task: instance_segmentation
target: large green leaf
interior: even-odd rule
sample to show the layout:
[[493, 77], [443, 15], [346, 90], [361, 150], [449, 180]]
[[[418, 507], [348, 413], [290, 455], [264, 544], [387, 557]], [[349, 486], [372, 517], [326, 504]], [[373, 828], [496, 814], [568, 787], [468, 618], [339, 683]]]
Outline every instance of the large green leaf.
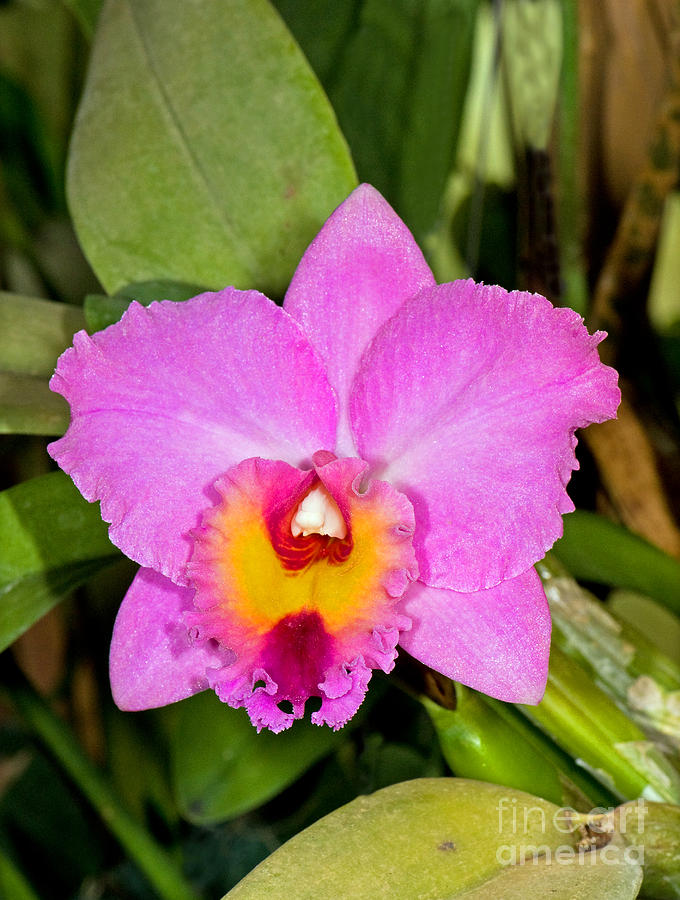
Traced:
[[119, 558], [119, 553], [108, 540], [107, 528], [101, 519], [98, 505], [86, 503], [67, 476], [62, 473], [49, 473], [18, 485], [0, 493], [0, 638], [0, 650], [4, 649], [69, 592], [105, 566]]
[[351, 0], [339, 3], [328, 0], [313, 0], [301, 4], [298, 0], [276, 0], [277, 6], [323, 82], [351, 148], [361, 180], [372, 183], [383, 192], [419, 239], [432, 229], [439, 214], [442, 195], [455, 155], [468, 81], [478, 0]]
[[106, 0], [99, 20], [87, 80], [72, 140], [68, 171], [68, 196], [79, 239], [97, 275], [110, 293], [131, 282], [163, 278], [218, 287], [257, 287], [276, 296], [282, 294], [304, 249], [331, 211], [357, 184], [352, 163], [332, 110], [316, 78], [281, 21], [266, 0], [233, 0], [227, 5], [208, 0]]
[[177, 801], [185, 816], [196, 823], [208, 824], [232, 818], [266, 802], [290, 784], [315, 762], [333, 750], [345, 739], [343, 734], [312, 725], [306, 721], [296, 722], [290, 730], [277, 735], [265, 730], [258, 734], [243, 710], [235, 710], [220, 701], [211, 690], [183, 702], [172, 740], [173, 777]]
[[680, 614], [680, 562], [620, 526], [592, 513], [578, 511], [564, 517], [564, 536], [554, 545], [553, 552], [575, 578], [588, 581], [636, 590], [658, 601]]
[[62, 0], [65, 6], [71, 10], [78, 21], [86, 37], [91, 38], [95, 28], [102, 4], [102, 0]]
[[235, 900], [253, 900], [294, 897], [298, 900], [322, 900], [334, 898], [409, 900], [452, 900], [455, 896], [483, 900], [525, 900], [526, 896], [550, 897], [554, 900], [577, 900], [601, 896], [614, 900], [636, 897], [642, 878], [640, 866], [627, 862], [625, 851], [616, 843], [609, 844], [600, 855], [577, 854], [578, 833], [571, 833], [561, 808], [528, 794], [481, 782], [458, 779], [420, 779], [395, 785], [351, 802], [294, 837], [262, 863], [226, 896]]
[[127, 285], [111, 297], [104, 295], [87, 295], [84, 302], [85, 325], [90, 333], [101, 330], [118, 321], [126, 310], [133, 299], [146, 306], [155, 301], [167, 300], [176, 301], [183, 301], [196, 296], [206, 290], [201, 286], [165, 280], [157, 280]]

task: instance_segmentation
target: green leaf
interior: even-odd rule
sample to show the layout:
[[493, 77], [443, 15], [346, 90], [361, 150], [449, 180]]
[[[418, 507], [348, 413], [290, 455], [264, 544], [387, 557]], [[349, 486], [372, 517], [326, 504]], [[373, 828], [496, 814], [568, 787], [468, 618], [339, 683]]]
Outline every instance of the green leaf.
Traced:
[[351, 3], [336, 3], [320, 0], [301, 4], [295, 0], [277, 0], [278, 7], [324, 84], [354, 156], [360, 180], [370, 182], [383, 192], [419, 239], [435, 226], [445, 185], [454, 160], [468, 82], [478, 1], [474, 0], [369, 0]]
[[196, 285], [164, 280], [153, 281], [136, 283], [128, 285], [112, 297], [104, 295], [89, 295], [85, 297], [84, 312], [88, 330], [92, 333], [101, 330], [119, 320], [133, 299], [145, 305], [158, 300], [185, 301], [203, 292], [206, 288]]
[[98, 505], [89, 504], [83, 499], [67, 476], [62, 473], [49, 473], [0, 492], [0, 651], [8, 646], [70, 591], [119, 557], [119, 552], [109, 543], [106, 524], [101, 521]]
[[186, 817], [196, 823], [209, 824], [232, 818], [259, 806], [276, 795], [302, 774], [314, 763], [329, 753], [345, 739], [343, 734], [302, 721], [296, 722], [290, 730], [277, 735], [265, 730], [258, 734], [243, 709], [235, 710], [220, 701], [211, 690], [182, 702], [171, 745], [173, 778], [178, 804]]
[[417, 897], [444, 900], [461, 897], [483, 900], [524, 900], [528, 896], [549, 896], [555, 900], [577, 900], [605, 895], [610, 900], [625, 900], [636, 897], [643, 876], [639, 866], [626, 862], [625, 852], [614, 841], [597, 854], [576, 852], [578, 833], [569, 832], [569, 824], [560, 808], [528, 794], [480, 782], [457, 779], [421, 779], [395, 785], [356, 800], [325, 817], [290, 840], [256, 868], [227, 895], [231, 900], [257, 900], [274, 897], [294, 897], [298, 900], [321, 900], [350, 897], [354, 900], [412, 900]]
[[554, 545], [553, 552], [576, 579], [637, 590], [680, 614], [680, 562], [622, 527], [592, 513], [578, 511], [564, 517], [564, 536]]
[[14, 900], [39, 900], [38, 895], [34, 892], [32, 887], [21, 871], [15, 865], [10, 857], [4, 853], [0, 846], [0, 896], [10, 897]]
[[57, 358], [72, 342], [73, 333], [85, 327], [84, 313], [80, 307], [0, 291], [0, 370], [36, 376], [50, 376], [54, 370]]
[[142, 823], [150, 808], [167, 823], [175, 825], [179, 818], [168, 777], [166, 743], [162, 730], [158, 726], [157, 719], [166, 712], [167, 708], [131, 715], [120, 711], [112, 705], [103, 710], [106, 734], [107, 758], [115, 791], [126, 806]]
[[0, 292], [0, 433], [60, 435], [66, 430], [69, 420], [68, 406], [63, 398], [49, 390], [48, 380], [54, 370], [59, 355], [71, 344], [73, 334], [84, 326], [85, 320], [82, 310], [78, 307], [4, 292]]
[[69, 409], [65, 400], [50, 390], [46, 378], [0, 371], [0, 433], [34, 434], [41, 435], [60, 436], [65, 432], [69, 422]]
[[329, 104], [307, 62], [266, 0], [233, 0], [227, 6], [207, 0], [151, 0], [142, 4], [123, 0], [107, 0], [100, 15], [87, 80], [72, 140], [68, 170], [68, 194], [74, 222], [84, 251], [103, 285], [110, 293], [131, 282], [163, 278], [218, 287], [257, 287], [275, 296], [282, 294], [301, 255], [328, 215], [357, 184], [351, 160]]
[[73, 12], [79, 23], [84, 34], [87, 38], [91, 38], [94, 32], [96, 24], [102, 5], [102, 0], [63, 0], [64, 5]]
[[[653, 600], [636, 592], [618, 589], [611, 592], [607, 599], [607, 607], [620, 623], [632, 627], [638, 635], [642, 634], [649, 642], [648, 648], [650, 652], [657, 650], [670, 658], [676, 668], [671, 677], [677, 678], [676, 674], [680, 668], [680, 621], [676, 615]], [[672, 684], [668, 684], [669, 689], [673, 689]]]
[[614, 825], [627, 843], [638, 851], [643, 862], [644, 883], [640, 896], [663, 900], [677, 900], [680, 896], [680, 807], [675, 805], [637, 801], [620, 807], [613, 812]]
[[[13, 134], [5, 133], [0, 136], [4, 163], [13, 149], [19, 153], [14, 159], [15, 164], [23, 167], [33, 185], [23, 185], [22, 191], [38, 191], [35, 196], [44, 212], [63, 202], [63, 152], [72, 122], [74, 102], [74, 76], [82, 60], [81, 48], [75, 37], [75, 26], [69, 13], [57, 2], [36, 4], [35, 3], [0, 3], [0, 64], [5, 72], [28, 93], [30, 107], [23, 103], [23, 120]], [[5, 105], [0, 112], [1, 119], [11, 110]], [[17, 147], [20, 137], [28, 138], [29, 142]]]

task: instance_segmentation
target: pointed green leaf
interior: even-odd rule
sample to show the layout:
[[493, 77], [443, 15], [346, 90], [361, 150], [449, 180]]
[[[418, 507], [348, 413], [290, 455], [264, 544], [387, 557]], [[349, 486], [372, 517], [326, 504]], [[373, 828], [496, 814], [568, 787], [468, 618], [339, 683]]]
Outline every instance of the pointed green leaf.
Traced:
[[67, 476], [59, 472], [38, 477], [0, 493], [0, 651], [8, 646], [70, 591], [119, 557], [119, 552], [109, 543], [106, 525], [102, 522], [98, 505], [86, 503]]
[[235, 710], [220, 701], [211, 690], [182, 702], [172, 742], [173, 779], [178, 803], [185, 816], [192, 821], [202, 824], [209, 824], [235, 817], [266, 802], [290, 784], [315, 762], [332, 751], [345, 739], [342, 732], [334, 733], [329, 728], [313, 726], [307, 721], [297, 721], [290, 730], [277, 735], [265, 730], [258, 734], [243, 709]]
[[549, 896], [555, 900], [577, 900], [603, 895], [612, 900], [635, 898], [642, 878], [641, 868], [627, 861], [625, 853], [614, 841], [595, 856], [577, 851], [578, 832], [570, 832], [566, 814], [558, 807], [530, 795], [494, 785], [459, 779], [420, 779], [395, 785], [358, 799], [328, 815], [287, 842], [245, 878], [226, 896], [232, 900], [258, 900], [293, 897], [297, 900], [328, 900], [337, 898], [407, 900], [450, 900], [460, 897], [490, 900]]
[[68, 406], [63, 399], [49, 390], [48, 382], [60, 354], [71, 344], [73, 334], [84, 326], [85, 321], [82, 309], [75, 306], [0, 291], [0, 433], [13, 433], [51, 435], [62, 435], [69, 422]]
[[227, 5], [206, 0], [149, 0], [143, 4], [124, 0], [107, 0], [99, 19], [88, 76], [72, 140], [68, 171], [68, 195], [73, 218], [83, 249], [104, 286], [111, 292], [130, 282], [162, 278], [221, 287], [256, 287], [276, 296], [282, 294], [304, 249], [325, 219], [357, 184], [351, 160], [327, 99], [307, 63], [267, 0], [234, 0]]

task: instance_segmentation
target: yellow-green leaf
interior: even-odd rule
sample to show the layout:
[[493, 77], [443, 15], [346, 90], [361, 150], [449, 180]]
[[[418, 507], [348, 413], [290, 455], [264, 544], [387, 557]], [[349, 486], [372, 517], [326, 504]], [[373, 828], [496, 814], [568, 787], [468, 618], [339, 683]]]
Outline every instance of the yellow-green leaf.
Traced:
[[232, 0], [227, 4], [206, 0], [106, 0], [98, 22], [87, 81], [77, 116], [68, 165], [68, 199], [80, 242], [99, 279], [110, 293], [131, 282], [165, 279], [202, 284], [216, 289], [231, 284], [281, 295], [303, 251], [325, 219], [357, 184], [352, 162], [332, 110], [316, 78], [283, 23], [266, 0]]
[[613, 900], [625, 900], [636, 897], [642, 877], [641, 869], [618, 846], [605, 846], [599, 858], [577, 850], [579, 834], [570, 830], [569, 819], [559, 807], [525, 793], [481, 782], [458, 779], [420, 779], [392, 786], [356, 800], [325, 817], [287, 842], [256, 868], [226, 896], [231, 900], [284, 900], [336, 900], [341, 897], [356, 900], [452, 900], [459, 897], [493, 900], [500, 898], [550, 897], [554, 900], [577, 900], [601, 896]]

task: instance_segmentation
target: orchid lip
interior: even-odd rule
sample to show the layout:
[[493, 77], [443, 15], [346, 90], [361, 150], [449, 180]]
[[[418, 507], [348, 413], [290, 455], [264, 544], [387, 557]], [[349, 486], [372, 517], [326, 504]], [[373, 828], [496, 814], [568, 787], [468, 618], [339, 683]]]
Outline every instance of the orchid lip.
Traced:
[[392, 669], [400, 633], [411, 625], [398, 609], [401, 595], [418, 573], [411, 543], [414, 528], [412, 508], [408, 500], [384, 482], [370, 482], [361, 494], [355, 488], [367, 466], [357, 458], [324, 458], [323, 465], [304, 471], [278, 461], [251, 459], [242, 462], [214, 484], [221, 501], [205, 513], [187, 572], [196, 591], [193, 610], [186, 613], [185, 622], [200, 641], [214, 639], [237, 655], [234, 662], [209, 674], [210, 685], [232, 706], [245, 706], [255, 725], [281, 731], [303, 714], [305, 702], [310, 696], [321, 696], [321, 706], [312, 719], [339, 728], [359, 708], [373, 668]]

